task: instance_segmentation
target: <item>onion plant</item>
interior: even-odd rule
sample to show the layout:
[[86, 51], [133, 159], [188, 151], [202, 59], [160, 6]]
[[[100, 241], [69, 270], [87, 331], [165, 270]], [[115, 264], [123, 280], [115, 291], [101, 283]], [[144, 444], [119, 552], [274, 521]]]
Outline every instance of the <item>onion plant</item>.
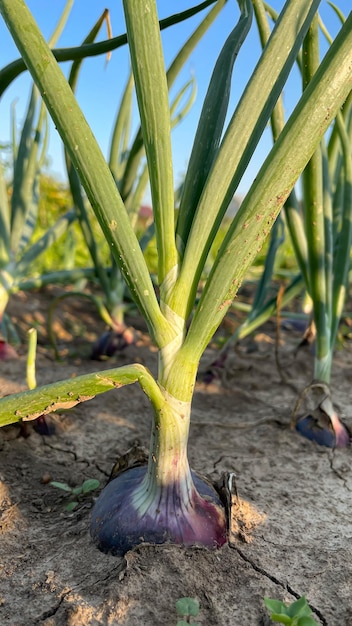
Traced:
[[[338, 111], [327, 140], [323, 139], [302, 172], [302, 202], [298, 201], [296, 191], [292, 190], [284, 206], [284, 213], [303, 282], [310, 299], [312, 312], [309, 335], [314, 338], [314, 379], [303, 391], [297, 402], [293, 415], [293, 424], [303, 435], [323, 445], [334, 447], [349, 445], [350, 436], [345, 426], [341, 423], [333, 405], [330, 387], [332, 362], [338, 329], [343, 310], [348, 283], [352, 237], [352, 138], [352, 95], [351, 89], [342, 111]], [[317, 13], [304, 40], [302, 53], [298, 58], [304, 91], [319, 66], [319, 21], [331, 46], [332, 40]], [[280, 97], [271, 119], [274, 141], [278, 137], [284, 125], [283, 103]], [[269, 37], [269, 27], [263, 13], [256, 11], [263, 46]], [[300, 406], [310, 395], [314, 403], [307, 414], [299, 415]], [[339, 10], [334, 7], [343, 23], [345, 19]], [[277, 15], [268, 7], [273, 18], [278, 19]]]
[[[267, 299], [268, 288], [271, 282], [276, 254], [282, 239], [278, 233], [283, 231], [284, 219], [291, 239], [300, 272], [285, 289], [282, 305], [301, 292], [304, 287], [308, 295], [312, 310], [311, 321], [305, 335], [315, 342], [313, 381], [303, 390], [294, 408], [292, 424], [305, 436], [323, 445], [334, 447], [349, 445], [350, 435], [339, 419], [332, 402], [330, 386], [332, 362], [338, 329], [347, 292], [352, 236], [352, 197], [351, 192], [352, 150], [352, 98], [350, 92], [342, 111], [338, 112], [327, 140], [323, 139], [302, 173], [302, 201], [298, 200], [296, 190], [293, 189], [284, 205], [281, 218], [277, 220], [273, 229], [264, 268], [249, 315], [230, 338], [206, 370], [205, 379], [210, 381], [226, 364], [226, 358], [231, 346], [254, 330], [274, 313], [276, 308], [276, 298]], [[303, 88], [307, 86], [319, 64], [319, 24], [330, 44], [333, 40], [317, 14], [305, 38], [302, 52], [297, 59], [302, 74]], [[281, 96], [270, 118], [274, 142], [279, 137], [284, 125], [284, 108]], [[255, 12], [263, 48], [268, 41], [270, 30], [264, 7], [255, 2]], [[310, 399], [312, 407], [305, 413], [299, 414], [300, 406]], [[264, 6], [275, 22], [279, 15], [268, 5]], [[345, 19], [339, 9], [333, 7], [343, 23]]]
[[[16, 128], [15, 106], [12, 110], [12, 137], [11, 154], [12, 176], [11, 183], [7, 180], [2, 163], [0, 163], [0, 329], [2, 336], [1, 359], [15, 355], [14, 350], [8, 341], [18, 342], [17, 334], [6, 314], [6, 308], [11, 294], [31, 287], [29, 280], [33, 262], [61, 237], [76, 217], [73, 209], [67, 212], [38, 239], [34, 242], [33, 237], [37, 221], [40, 191], [40, 174], [46, 157], [48, 138], [47, 111], [40, 99], [36, 85], [31, 88], [25, 119], [18, 139]], [[69, 0], [50, 40], [48, 45], [54, 45], [64, 26], [72, 5], [72, 0]]]
[[[39, 238], [34, 241], [39, 205], [40, 183], [40, 174], [46, 151], [47, 128], [45, 124], [46, 112], [44, 106], [38, 106], [38, 91], [35, 86], [31, 91], [29, 104], [18, 147], [14, 137], [12, 144], [13, 177], [11, 183], [7, 182], [2, 169], [0, 169], [0, 221], [1, 225], [0, 236], [0, 328], [4, 343], [4, 358], [12, 352], [11, 343], [19, 343], [16, 331], [5, 312], [11, 295], [21, 290], [31, 289], [36, 284], [44, 284], [44, 277], [32, 281], [34, 261], [61, 237], [66, 233], [69, 226], [75, 219], [75, 210], [69, 210], [63, 215]], [[40, 109], [39, 118], [35, 121], [35, 113]], [[53, 281], [53, 276], [46, 276], [49, 282]], [[10, 187], [10, 198], [7, 192]]]
[[[315, 330], [314, 382], [304, 391], [304, 395], [318, 391], [318, 396], [312, 411], [296, 420], [294, 415], [296, 427], [302, 434], [320, 443], [332, 447], [349, 445], [350, 436], [346, 428], [341, 422], [333, 406], [330, 387], [332, 363], [337, 334], [345, 302], [349, 276], [352, 233], [352, 95], [351, 90], [342, 112], [338, 113], [327, 145], [323, 140], [314, 153], [303, 172], [303, 222], [306, 239], [306, 255], [296, 257], [300, 260], [302, 274], [305, 278], [306, 288], [312, 303], [312, 319]], [[319, 46], [318, 17], [316, 17], [310, 28], [304, 43], [303, 51], [305, 60], [302, 64], [303, 89], [305, 89], [317, 69], [319, 61]], [[297, 248], [297, 228], [291, 225], [291, 232]], [[304, 241], [300, 240], [299, 246], [304, 247]]]
[[124, 7], [131, 58], [149, 174], [158, 254], [158, 296], [122, 199], [109, 168], [81, 112], [70, 88], [23, 0], [0, 0], [0, 11], [59, 131], [123, 276], [146, 323], [159, 353], [157, 380], [143, 365], [136, 364], [73, 379], [4, 398], [0, 402], [0, 421], [4, 424], [76, 404], [107, 390], [138, 381], [150, 400], [153, 408], [153, 421], [148, 464], [126, 470], [108, 483], [96, 502], [91, 518], [91, 536], [101, 550], [119, 555], [141, 542], [172, 542], [216, 548], [227, 542], [227, 528], [224, 508], [212, 485], [192, 471], [188, 463], [187, 448], [191, 408], [199, 360], [230, 306], [245, 273], [269, 233], [282, 206], [351, 89], [352, 39], [351, 16], [342, 27], [263, 164], [228, 230], [199, 298], [197, 288], [213, 239], [275, 105], [319, 5], [319, 0], [289, 0], [283, 9], [271, 36], [224, 131], [233, 64], [251, 24], [252, 1], [239, 1], [240, 18], [225, 42], [212, 74], [195, 137], [176, 221], [170, 131], [170, 109], [156, 4], [155, 0], [125, 0]]

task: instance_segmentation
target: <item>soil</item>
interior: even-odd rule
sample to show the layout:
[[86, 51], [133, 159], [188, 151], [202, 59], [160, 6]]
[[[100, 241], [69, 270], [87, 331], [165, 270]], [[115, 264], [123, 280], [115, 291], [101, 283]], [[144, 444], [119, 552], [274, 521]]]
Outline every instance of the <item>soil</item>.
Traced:
[[[269, 596], [289, 603], [305, 594], [318, 624], [333, 626], [352, 626], [352, 542], [351, 497], [352, 487], [351, 448], [330, 450], [306, 439], [290, 428], [290, 415], [299, 393], [312, 379], [313, 356], [308, 346], [293, 354], [301, 336], [293, 329], [282, 329], [279, 344], [275, 340], [275, 322], [271, 322], [233, 351], [224, 378], [209, 385], [198, 383], [194, 399], [189, 448], [191, 467], [215, 480], [224, 472], [235, 472], [238, 498], [234, 497], [231, 543], [216, 551], [180, 547], [142, 545], [121, 558], [100, 553], [89, 538], [90, 511], [100, 489], [104, 486], [118, 457], [136, 444], [148, 447], [151, 419], [148, 401], [136, 385], [109, 392], [47, 419], [56, 432], [47, 437], [30, 426], [25, 434], [17, 425], [0, 430], [0, 624], [15, 626], [177, 625], [175, 602], [184, 595], [199, 599], [200, 611], [194, 621], [203, 626], [267, 626], [271, 623], [263, 599]], [[108, 361], [96, 362], [89, 360], [90, 344], [105, 329], [90, 301], [68, 298], [57, 304], [54, 327], [62, 360], [56, 361], [47, 338], [46, 323], [48, 304], [57, 293], [51, 289], [26, 297], [23, 293], [12, 297], [8, 310], [24, 341], [27, 328], [34, 324], [38, 328], [37, 385], [131, 362], [142, 362], [156, 372], [156, 354], [137, 318], [130, 320], [136, 328], [136, 343]], [[332, 382], [335, 405], [347, 426], [351, 425], [350, 401], [352, 352], [349, 341], [335, 355]], [[26, 347], [21, 347], [18, 359], [0, 363], [0, 396], [25, 389]], [[68, 495], [49, 484], [51, 480], [78, 486], [89, 477], [100, 480], [100, 488], [82, 497], [74, 511], [67, 512]], [[214, 346], [207, 351], [205, 360], [215, 355]], [[278, 368], [277, 348], [282, 369]]]

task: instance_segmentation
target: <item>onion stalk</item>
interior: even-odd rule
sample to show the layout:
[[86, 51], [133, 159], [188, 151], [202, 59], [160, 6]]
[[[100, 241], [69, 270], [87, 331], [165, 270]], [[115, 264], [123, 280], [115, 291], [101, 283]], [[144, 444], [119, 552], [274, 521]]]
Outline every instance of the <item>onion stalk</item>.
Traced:
[[154, 410], [154, 416], [148, 466], [136, 467], [124, 471], [111, 481], [102, 492], [94, 507], [91, 522], [91, 533], [93, 539], [101, 550], [115, 554], [122, 554], [141, 541], [158, 544], [168, 542], [217, 548], [221, 547], [227, 540], [227, 522], [224, 508], [217, 493], [212, 485], [190, 469], [187, 456], [187, 446], [190, 417], [190, 403], [179, 401], [166, 392], [161, 390], [161, 394], [164, 400], [158, 410]]

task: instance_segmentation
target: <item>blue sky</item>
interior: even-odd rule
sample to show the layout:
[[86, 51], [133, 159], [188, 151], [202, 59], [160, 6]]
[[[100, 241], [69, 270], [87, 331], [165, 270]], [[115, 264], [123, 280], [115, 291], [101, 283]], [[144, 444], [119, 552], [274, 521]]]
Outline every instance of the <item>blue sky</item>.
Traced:
[[[127, 78], [129, 65], [127, 47], [114, 51], [108, 64], [105, 57], [88, 58], [82, 66], [77, 93], [77, 97], [82, 109], [96, 136], [104, 154], [108, 154], [110, 136], [122, 92]], [[199, 116], [211, 73], [222, 45], [238, 19], [238, 7], [234, 0], [229, 1], [188, 61], [173, 90], [174, 95], [194, 72], [197, 82], [197, 96], [195, 104], [185, 120], [172, 133], [175, 181], [179, 183], [186, 168]], [[79, 46], [105, 8], [109, 8], [114, 37], [125, 31], [121, 0], [75, 0], [68, 22], [56, 47]], [[256, 26], [254, 22], [235, 64], [229, 113], [233, 112], [236, 103], [260, 54], [260, 47]], [[16, 100], [17, 126], [21, 126], [30, 88], [30, 77], [25, 73], [14, 82], [5, 93], [0, 103], [0, 144], [10, 140], [10, 106]], [[204, 11], [188, 21], [163, 31], [165, 63], [167, 67], [206, 13]], [[65, 5], [65, 0], [51, 1], [49, 10], [47, 0], [26, 0], [28, 5], [45, 36], [49, 37]], [[268, 128], [240, 186], [239, 193], [244, 195], [271, 145], [271, 136]], [[49, 148], [50, 170], [57, 176], [64, 180], [63, 150], [57, 132], [51, 126]], [[0, 16], [0, 62], [2, 67], [16, 58], [18, 53]], [[291, 111], [300, 93], [300, 83], [297, 70], [293, 71], [284, 93], [284, 100], [287, 114]], [[178, 0], [176, 4], [165, 0], [158, 0], [159, 17], [164, 18], [176, 11], [181, 11], [196, 4], [201, 0]], [[324, 21], [332, 35], [336, 34], [340, 23], [326, 0], [322, 0], [320, 12]], [[350, 0], [335, 0], [338, 6], [346, 16], [350, 9]], [[284, 6], [284, 0], [272, 0], [271, 4], [278, 12]], [[98, 39], [106, 39], [106, 30], [104, 26]], [[68, 72], [69, 64], [62, 64], [63, 71]], [[135, 125], [138, 120], [138, 113], [135, 105]]]

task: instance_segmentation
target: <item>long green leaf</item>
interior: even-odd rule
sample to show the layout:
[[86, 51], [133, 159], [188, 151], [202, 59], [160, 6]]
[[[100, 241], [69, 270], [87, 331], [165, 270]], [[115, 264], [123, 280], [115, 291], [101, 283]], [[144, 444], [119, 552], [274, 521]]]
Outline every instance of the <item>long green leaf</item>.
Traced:
[[10, 208], [7, 193], [7, 189], [1, 159], [0, 162], [0, 269], [9, 263], [10, 257]]
[[130, 72], [118, 110], [112, 134], [108, 161], [115, 180], [118, 187], [123, 175], [126, 165], [132, 112], [133, 90], [133, 74]]
[[56, 25], [52, 34], [48, 40], [48, 45], [51, 47], [55, 46], [63, 31], [67, 22], [69, 16], [75, 0], [67, 0], [62, 13]]
[[266, 254], [264, 266], [261, 277], [259, 281], [253, 301], [251, 316], [255, 317], [256, 313], [259, 313], [265, 302], [269, 287], [272, 281], [276, 256], [279, 248], [283, 243], [285, 238], [285, 225], [281, 214], [279, 214], [271, 231], [268, 249]]
[[[304, 229], [303, 218], [299, 203], [296, 194], [295, 189], [293, 189], [284, 205], [284, 210], [286, 222], [299, 267], [307, 285], [308, 284], [307, 263], [307, 243]], [[262, 47], [264, 49], [270, 37], [270, 28], [267, 16], [268, 11], [276, 22], [278, 18], [278, 14], [271, 9], [267, 4], [260, 1], [254, 1], [254, 7], [255, 15]], [[280, 134], [284, 126], [285, 122], [283, 96], [280, 95], [271, 115], [271, 125], [273, 140], [276, 141]]]
[[[307, 239], [309, 291], [313, 303], [314, 319], [317, 331], [317, 358], [319, 362], [330, 352], [330, 340], [328, 324], [329, 313], [326, 309], [327, 293], [325, 259], [325, 245], [326, 241], [325, 220], [323, 198], [323, 166], [322, 149], [319, 145], [305, 167], [302, 177], [303, 183], [305, 214], [305, 230]], [[304, 61], [302, 71], [303, 87], [305, 90], [313, 77], [319, 64], [318, 21], [318, 16], [316, 15], [304, 41], [303, 50]]]
[[[139, 211], [149, 179], [149, 172], [145, 159], [143, 163], [144, 148], [141, 133], [138, 133], [130, 152], [132, 159], [128, 158], [125, 171], [128, 175], [123, 177], [122, 183], [126, 191], [125, 184], [127, 180], [132, 180], [130, 177], [133, 169], [135, 179], [132, 186], [128, 186], [128, 194], [124, 201], [130, 217], [133, 228], [136, 226]], [[196, 95], [196, 84], [195, 79], [193, 76], [179, 91], [170, 105], [171, 129], [179, 124], [188, 113], [194, 102]], [[185, 94], [187, 94], [186, 100], [179, 109], [178, 104], [184, 99]]]
[[[167, 80], [169, 89], [172, 87], [181, 69], [185, 64], [190, 55], [222, 10], [227, 1], [228, 0], [216, 0], [215, 6], [209, 11], [179, 51], [169, 67], [167, 73]], [[160, 22], [161, 27], [162, 22]]]
[[17, 129], [16, 108], [17, 100], [15, 100], [11, 105], [11, 143], [12, 151], [13, 165], [15, 164], [17, 157], [18, 150], [17, 139]]
[[[38, 174], [43, 155], [39, 158], [39, 146], [42, 139], [42, 130], [45, 123], [47, 113], [44, 105], [40, 106], [39, 115], [35, 131], [33, 127], [38, 98], [37, 88], [33, 87], [22, 132], [18, 152], [17, 150], [14, 170], [13, 191], [11, 203], [11, 246], [13, 251], [20, 253], [28, 242], [31, 236], [37, 220], [38, 200], [35, 190], [38, 185]], [[66, 23], [74, 0], [67, 0], [61, 16], [49, 40], [48, 45], [55, 45]], [[45, 140], [43, 148], [47, 147], [47, 140]], [[48, 128], [45, 133], [47, 138]]]
[[25, 223], [29, 204], [31, 199], [33, 184], [36, 173], [36, 160], [38, 148], [38, 142], [32, 139], [34, 121], [38, 99], [38, 91], [34, 86], [32, 89], [24, 123], [22, 128], [16, 161], [14, 165], [13, 190], [11, 201], [11, 246], [12, 250], [17, 251], [22, 235], [23, 228]]
[[[158, 253], [158, 268], [159, 282], [162, 291], [165, 278], [177, 267], [177, 257], [174, 234], [175, 230], [174, 219], [174, 192], [171, 141], [171, 124], [169, 106], [168, 91], [157, 11], [154, 1], [141, 4], [139, 0], [124, 0], [124, 7], [128, 38], [142, 129], [143, 139], [148, 165]], [[161, 292], [161, 302], [165, 295]], [[148, 45], [151, 40], [153, 45]]]
[[[196, 96], [197, 88], [196, 81], [193, 75], [190, 80], [183, 86], [175, 97], [170, 106], [171, 122], [171, 127], [174, 128], [184, 119], [194, 103]], [[180, 105], [183, 100], [186, 94], [187, 95], [186, 100], [182, 105]]]
[[238, 23], [229, 36], [222, 49], [215, 66], [203, 106], [186, 174], [180, 203], [177, 227], [177, 241], [179, 254], [183, 256], [184, 251], [196, 209], [208, 175], [218, 150], [222, 134], [229, 101], [233, 66], [241, 46], [247, 35], [251, 25], [253, 12], [251, 0], [246, 0], [239, 3], [241, 10], [241, 15]]
[[[13, 222], [12, 241], [14, 241], [14, 235], [20, 236], [17, 247], [13, 249], [19, 259], [23, 251], [31, 241], [37, 221], [39, 208], [40, 186], [40, 171], [45, 159], [48, 142], [49, 131], [46, 108], [42, 102], [39, 106], [39, 114], [35, 129], [32, 129], [32, 136], [29, 140], [29, 152], [28, 157], [23, 174], [23, 179], [19, 183], [19, 197], [21, 198], [24, 211], [17, 223]], [[37, 90], [34, 85], [33, 89]]]
[[[87, 211], [85, 202], [79, 177], [70, 159], [66, 147], [65, 150], [65, 158], [67, 174], [71, 192], [84, 240], [93, 261], [100, 284], [108, 301], [110, 294], [110, 286], [100, 252], [95, 239]], [[78, 81], [79, 73], [82, 65], [83, 59], [78, 59], [72, 63], [68, 79], [71, 89], [75, 93]], [[92, 43], [97, 36], [106, 18], [107, 10], [104, 11], [84, 40], [82, 45], [86, 45]]]
[[[235, 332], [232, 338], [230, 338], [229, 345], [233, 344], [247, 336], [267, 321], [273, 316], [277, 310], [277, 296], [270, 299], [253, 313], [252, 310], [246, 319]], [[291, 281], [284, 291], [281, 302], [281, 306], [283, 307], [290, 302], [301, 293], [304, 286], [304, 282], [300, 273]]]
[[[167, 80], [169, 89], [171, 88], [185, 63], [200, 40], [219, 14], [227, 0], [217, 0], [215, 6], [210, 10], [202, 21], [176, 55], [175, 59], [171, 63], [167, 72]], [[128, 197], [136, 179], [141, 158], [144, 153], [143, 141], [141, 129], [138, 129], [137, 133], [129, 153], [128, 159], [120, 191], [124, 200]], [[160, 29], [162, 24], [161, 20]]]
[[350, 257], [352, 242], [352, 138], [346, 127], [343, 116], [339, 113], [337, 119], [343, 154], [344, 182], [344, 189], [341, 215], [342, 213], [341, 228], [337, 240], [334, 258], [333, 275], [333, 290], [332, 313], [331, 336], [331, 348], [335, 343], [338, 327], [346, 298], [349, 272], [350, 268]]
[[17, 281], [13, 286], [10, 293], [14, 293], [20, 291], [30, 291], [34, 289], [39, 289], [47, 285], [60, 284], [73, 284], [84, 279], [86, 280], [93, 279], [95, 275], [95, 268], [77, 268], [66, 270], [61, 270], [40, 275], [35, 277], [28, 278], [23, 278]]

